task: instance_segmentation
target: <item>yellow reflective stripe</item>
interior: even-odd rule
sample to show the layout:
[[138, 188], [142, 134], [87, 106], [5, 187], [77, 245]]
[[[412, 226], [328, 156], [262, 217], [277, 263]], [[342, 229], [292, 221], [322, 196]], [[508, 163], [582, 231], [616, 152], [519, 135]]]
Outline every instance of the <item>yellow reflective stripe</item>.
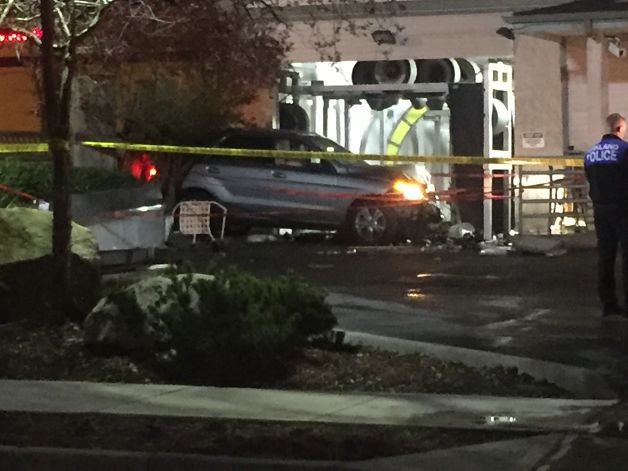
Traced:
[[399, 148], [414, 125], [429, 109], [426, 106], [419, 109], [412, 107], [410, 107], [399, 120], [390, 135], [386, 151], [386, 155], [395, 155], [399, 152]]
[[412, 107], [406, 112], [405, 117], [406, 120], [412, 123], [414, 123], [424, 115], [429, 109], [427, 106], [425, 106], [421, 108], [416, 108]]
[[403, 120], [399, 122], [389, 138], [389, 142], [393, 144], [398, 147], [401, 146], [404, 139], [410, 130], [413, 124]]

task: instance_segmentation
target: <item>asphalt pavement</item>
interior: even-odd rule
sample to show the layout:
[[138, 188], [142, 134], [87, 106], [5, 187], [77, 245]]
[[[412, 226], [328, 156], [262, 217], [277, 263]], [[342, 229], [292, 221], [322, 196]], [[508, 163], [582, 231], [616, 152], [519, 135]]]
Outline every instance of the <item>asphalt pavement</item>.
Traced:
[[352, 248], [331, 243], [288, 243], [284, 242], [248, 244], [236, 240], [227, 245], [224, 255], [195, 258], [201, 267], [211, 259], [237, 265], [257, 273], [271, 275], [294, 273], [323, 286], [332, 294], [330, 298], [341, 328], [380, 335], [486, 350], [559, 362], [593, 369], [603, 374], [621, 391], [628, 390], [628, 322], [602, 322], [596, 292], [596, 255], [594, 250], [574, 250], [557, 257], [512, 254], [505, 256], [484, 256], [473, 250], [451, 251], [444, 249], [422, 249], [418, 247]]
[[[204, 270], [212, 263], [235, 265], [264, 275], [296, 274], [325, 287], [341, 328], [366, 333], [528, 357], [588, 368], [604, 375], [623, 400], [628, 390], [628, 322], [602, 322], [596, 297], [595, 282], [596, 255], [593, 251], [574, 251], [555, 257], [517, 255], [485, 256], [473, 251], [423, 250], [417, 247], [351, 248], [329, 243], [248, 243], [238, 240], [228, 242], [223, 253], [195, 248], [178, 254]], [[624, 423], [628, 421], [628, 410], [623, 401], [616, 405], [593, 401], [532, 400], [408, 395], [401, 397], [278, 392], [173, 386], [132, 386], [1, 381], [0, 386], [0, 410], [41, 410], [41, 396], [49, 397], [45, 405], [71, 413], [87, 410], [103, 413], [194, 415], [289, 420], [359, 421], [363, 423], [410, 423], [445, 427], [447, 422], [477, 427], [496, 410], [516, 412], [518, 423], [556, 433], [523, 439], [360, 463], [314, 463], [248, 462], [212, 457], [173, 456], [0, 447], [0, 469], [103, 469], [102, 463], [115, 463], [116, 469], [321, 469], [434, 470], [439, 469], [536, 471], [602, 469], [611, 471], [627, 469], [628, 442], [623, 435]], [[602, 423], [601, 434], [594, 435]], [[83, 468], [78, 463], [90, 463]]]

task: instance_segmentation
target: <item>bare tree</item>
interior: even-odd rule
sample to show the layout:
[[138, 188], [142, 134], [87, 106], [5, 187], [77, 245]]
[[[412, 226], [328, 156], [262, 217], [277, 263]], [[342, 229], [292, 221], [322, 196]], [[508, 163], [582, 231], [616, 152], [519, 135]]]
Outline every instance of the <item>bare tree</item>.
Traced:
[[[343, 59], [340, 46], [344, 37], [370, 37], [373, 32], [379, 30], [388, 30], [396, 36], [396, 44], [404, 44], [406, 40], [404, 33], [405, 28], [399, 23], [398, 18], [404, 16], [407, 8], [405, 0], [338, 0], [334, 1], [324, 0], [263, 0], [256, 2], [250, 2], [256, 6], [250, 10], [253, 14], [263, 19], [285, 25], [290, 29], [298, 22], [304, 23], [309, 29], [309, 43], [313, 50], [317, 51], [322, 60], [339, 61]], [[391, 46], [381, 48], [382, 55], [387, 56], [391, 53]]]
[[[72, 97], [72, 83], [75, 75], [76, 51], [78, 41], [91, 30], [98, 21], [101, 13], [109, 4], [111, 0], [43, 0], [39, 2], [31, 0], [0, 0], [0, 24], [22, 32], [30, 37], [39, 47], [44, 111], [45, 129], [54, 163], [54, 173], [53, 182], [54, 192], [53, 203], [54, 207], [53, 228], [53, 286], [57, 297], [54, 301], [57, 313], [61, 316], [73, 309], [70, 293], [71, 251], [70, 163], [70, 144], [71, 132], [69, 124], [70, 108]], [[41, 40], [34, 30], [39, 27], [43, 32]]]
[[[282, 42], [283, 36], [271, 27], [258, 25], [248, 13], [247, 2], [187, 2], [171, 0], [0, 0], [0, 26], [22, 32], [30, 37], [37, 48], [33, 53], [40, 72], [44, 122], [44, 127], [54, 163], [54, 190], [53, 249], [55, 306], [61, 315], [69, 315], [73, 307], [70, 293], [71, 269], [70, 144], [73, 135], [70, 123], [73, 83], [77, 73], [85, 67], [99, 63], [111, 68], [129, 62], [148, 61], [160, 62], [177, 60], [192, 63], [201, 59], [218, 74], [221, 62], [227, 59], [232, 63], [245, 60], [250, 66], [251, 74], [236, 76], [227, 85], [235, 89], [247, 89], [272, 67], [278, 67], [285, 46]], [[234, 40], [246, 38], [251, 48], [235, 49], [244, 42]], [[40, 28], [43, 32], [41, 39], [35, 30]], [[262, 50], [268, 50], [269, 54], [258, 54]]]
[[[71, 305], [70, 286], [71, 264], [70, 145], [73, 134], [70, 124], [73, 83], [77, 73], [87, 67], [116, 67], [124, 63], [155, 62], [196, 64], [201, 69], [211, 91], [233, 99], [221, 100], [226, 107], [241, 103], [261, 86], [274, 81], [284, 54], [290, 46], [287, 41], [291, 17], [307, 23], [312, 27], [313, 46], [321, 52], [321, 56], [337, 60], [339, 56], [336, 46], [343, 31], [355, 35], [367, 34], [379, 21], [389, 22], [392, 15], [401, 10], [403, 2], [395, 0], [345, 0], [339, 3], [322, 0], [218, 0], [214, 1], [162, 0], [0, 0], [0, 26], [14, 29], [28, 35], [39, 49], [37, 58], [40, 71], [46, 134], [54, 161], [54, 189], [53, 262], [55, 266], [54, 284], [59, 312], [65, 312]], [[319, 21], [332, 19], [331, 30], [319, 28]], [[366, 13], [377, 20], [355, 20]], [[35, 31], [36, 27], [44, 31], [42, 38]]]

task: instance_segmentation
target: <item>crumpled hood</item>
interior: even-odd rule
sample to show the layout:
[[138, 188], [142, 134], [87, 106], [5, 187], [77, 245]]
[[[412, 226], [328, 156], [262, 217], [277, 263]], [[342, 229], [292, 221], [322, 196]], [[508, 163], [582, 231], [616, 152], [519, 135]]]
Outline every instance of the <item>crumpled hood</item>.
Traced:
[[402, 165], [387, 166], [379, 165], [372, 165], [368, 166], [356, 165], [347, 165], [343, 167], [347, 175], [358, 176], [363, 178], [367, 178], [375, 180], [382, 180], [391, 181], [402, 178], [410, 178], [425, 183], [421, 177], [417, 174], [415, 164], [404, 164]]

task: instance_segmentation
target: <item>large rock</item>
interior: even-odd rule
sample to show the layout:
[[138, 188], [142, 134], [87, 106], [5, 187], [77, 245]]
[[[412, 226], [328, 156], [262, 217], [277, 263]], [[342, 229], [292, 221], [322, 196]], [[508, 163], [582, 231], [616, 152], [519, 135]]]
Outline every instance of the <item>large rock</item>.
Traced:
[[[51, 253], [52, 229], [52, 212], [23, 208], [10, 208], [8, 209], [0, 209], [0, 232], [2, 239], [0, 246], [0, 266], [11, 263], [35, 259], [47, 256]], [[87, 228], [74, 223], [72, 227], [72, 251], [81, 258], [90, 262], [98, 262], [98, 244]]]
[[[0, 323], [27, 318], [50, 316], [55, 294], [52, 283], [53, 278], [51, 250], [52, 230], [52, 214], [48, 212], [23, 208], [0, 209]], [[72, 262], [73, 275], [71, 286], [75, 310], [65, 315], [75, 318], [80, 318], [89, 312], [96, 302], [99, 294], [100, 277], [98, 265], [98, 250], [97, 243], [86, 228], [74, 224], [72, 232]]]
[[[156, 276], [138, 282], [101, 300], [84, 321], [84, 340], [86, 345], [96, 350], [112, 353], [122, 353], [157, 350], [167, 347], [171, 337], [167, 324], [164, 320], [172, 311], [177, 309], [179, 300], [176, 296], [167, 296], [166, 302], [163, 295], [173, 286], [173, 278], [164, 276]], [[190, 281], [179, 284], [189, 295], [189, 308], [198, 313], [199, 297], [196, 287], [198, 283], [214, 281], [214, 276], [201, 274], [177, 275], [178, 282], [190, 277]]]

